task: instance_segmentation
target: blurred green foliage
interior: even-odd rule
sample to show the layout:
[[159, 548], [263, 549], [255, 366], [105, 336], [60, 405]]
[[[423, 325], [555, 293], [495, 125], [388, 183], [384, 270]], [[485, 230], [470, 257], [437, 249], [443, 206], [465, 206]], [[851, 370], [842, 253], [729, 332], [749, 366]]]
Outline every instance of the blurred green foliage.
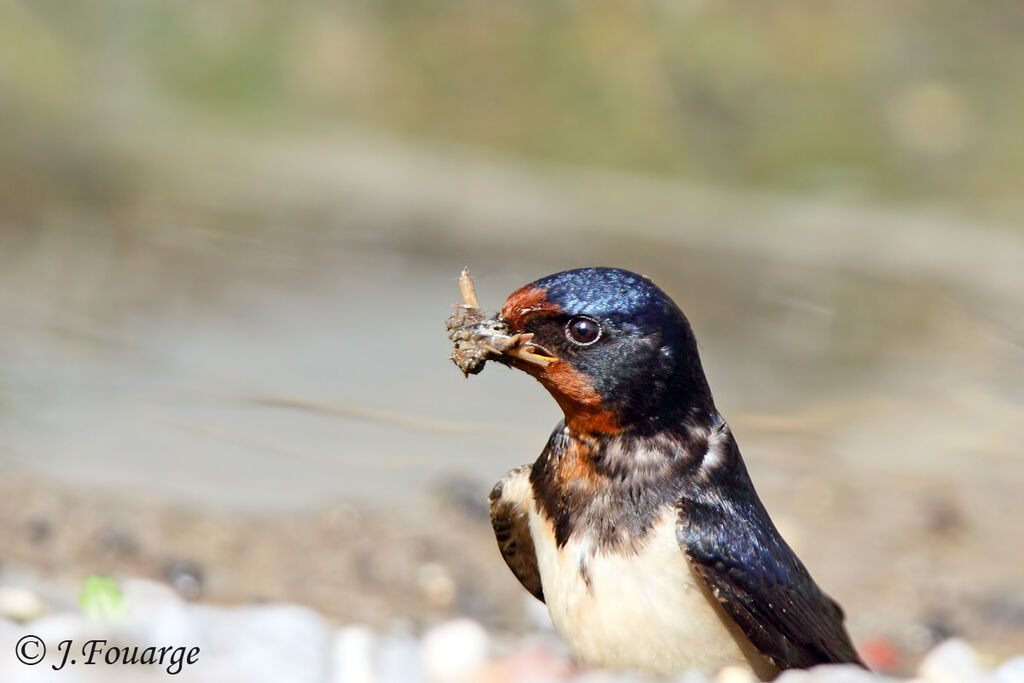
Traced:
[[90, 575], [85, 581], [79, 596], [79, 603], [83, 613], [97, 620], [110, 622], [123, 620], [127, 612], [127, 606], [121, 590], [116, 580], [108, 577], [97, 575]]
[[622, 3], [603, 0], [494, 2], [467, 0], [326, 2], [318, 0], [255, 3], [236, 0], [95, 0], [91, 2], [0, 0], [0, 115], [8, 124], [0, 138], [0, 165], [21, 164], [27, 152], [60, 140], [73, 165], [91, 119], [195, 111], [256, 130], [325, 129], [338, 123], [572, 163], [613, 166], [670, 174], [713, 183], [804, 191], [838, 190], [889, 199], [1018, 200], [1024, 163], [1024, 4], [1012, 0], [875, 2], [803, 1], [767, 4], [736, 0]]

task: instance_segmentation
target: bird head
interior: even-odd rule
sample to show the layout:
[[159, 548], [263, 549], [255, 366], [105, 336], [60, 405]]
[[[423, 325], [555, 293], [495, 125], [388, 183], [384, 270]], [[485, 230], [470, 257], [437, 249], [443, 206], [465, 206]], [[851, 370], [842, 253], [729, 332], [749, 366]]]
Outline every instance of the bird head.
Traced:
[[[585, 433], [617, 433], [629, 429], [648, 431], [714, 412], [713, 400], [700, 361], [697, 346], [690, 324], [678, 306], [658, 287], [641, 275], [615, 268], [594, 267], [559, 272], [523, 286], [508, 297], [495, 318], [474, 322], [474, 347], [488, 349], [481, 358], [500, 362], [521, 370], [539, 380], [563, 410], [568, 428]], [[479, 371], [476, 365], [467, 372]]]

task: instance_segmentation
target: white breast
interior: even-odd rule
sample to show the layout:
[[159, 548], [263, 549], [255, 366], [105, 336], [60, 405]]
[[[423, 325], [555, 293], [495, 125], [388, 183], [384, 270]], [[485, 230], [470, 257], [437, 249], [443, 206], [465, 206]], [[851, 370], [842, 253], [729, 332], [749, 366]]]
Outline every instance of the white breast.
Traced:
[[674, 511], [668, 510], [638, 547], [636, 554], [619, 551], [594, 553], [585, 541], [572, 540], [558, 549], [551, 525], [533, 509], [530, 514], [530, 526], [546, 602], [553, 624], [581, 660], [591, 666], [639, 671], [661, 676], [677, 675], [692, 668], [710, 676], [725, 666], [741, 666], [766, 679], [778, 671], [763, 658], [695, 575], [676, 539]]

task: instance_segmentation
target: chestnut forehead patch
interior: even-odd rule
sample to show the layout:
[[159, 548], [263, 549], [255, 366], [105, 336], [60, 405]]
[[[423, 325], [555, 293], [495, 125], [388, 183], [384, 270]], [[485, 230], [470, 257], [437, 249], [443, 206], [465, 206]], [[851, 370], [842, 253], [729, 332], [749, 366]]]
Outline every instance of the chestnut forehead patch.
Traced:
[[549, 301], [545, 289], [530, 284], [512, 293], [504, 303], [499, 313], [499, 317], [507, 323], [514, 329], [521, 329], [527, 318], [531, 315], [541, 312], [557, 313], [561, 311], [558, 305]]

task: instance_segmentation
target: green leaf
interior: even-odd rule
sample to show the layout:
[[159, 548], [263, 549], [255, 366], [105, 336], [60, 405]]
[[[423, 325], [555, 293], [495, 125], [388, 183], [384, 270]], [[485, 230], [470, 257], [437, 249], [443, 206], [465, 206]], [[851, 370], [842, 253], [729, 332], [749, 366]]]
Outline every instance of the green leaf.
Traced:
[[126, 616], [126, 603], [118, 583], [113, 578], [96, 575], [91, 575], [86, 579], [79, 597], [79, 603], [83, 612], [92, 618], [104, 621], [120, 621]]

